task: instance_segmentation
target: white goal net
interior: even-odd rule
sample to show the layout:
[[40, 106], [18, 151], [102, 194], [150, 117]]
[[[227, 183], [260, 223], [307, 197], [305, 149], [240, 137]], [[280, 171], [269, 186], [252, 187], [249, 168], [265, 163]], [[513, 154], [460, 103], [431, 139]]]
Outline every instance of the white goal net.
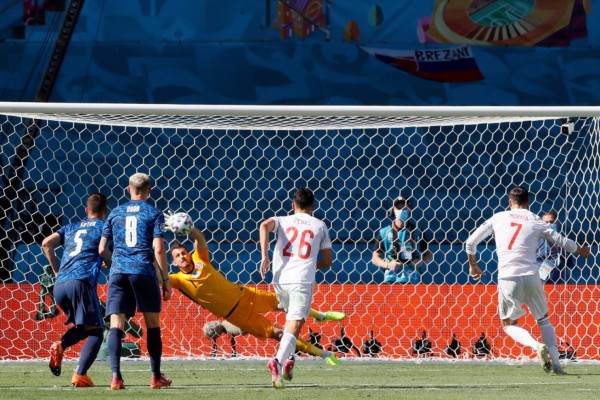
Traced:
[[[496, 310], [496, 262], [493, 239], [481, 244], [478, 256], [487, 273], [479, 284], [469, 278], [464, 243], [470, 232], [492, 214], [507, 207], [506, 191], [514, 185], [525, 185], [532, 194], [531, 210], [540, 215], [553, 209], [557, 214], [562, 234], [593, 247], [591, 258], [563, 257], [545, 286], [563, 358], [600, 361], [598, 258], [600, 203], [600, 108], [373, 107], [282, 107], [172, 106], [0, 103], [1, 185], [0, 222], [0, 360], [45, 358], [50, 344], [64, 332], [64, 315], [52, 304], [52, 281], [40, 244], [43, 237], [63, 225], [84, 218], [84, 199], [96, 190], [107, 195], [110, 209], [126, 201], [127, 177], [138, 171], [150, 174], [153, 187], [150, 202], [164, 210], [187, 211], [206, 234], [214, 264], [230, 281], [269, 290], [259, 273], [258, 225], [264, 218], [289, 213], [293, 190], [305, 186], [313, 189], [318, 203], [314, 214], [328, 223], [333, 243], [334, 263], [331, 269], [317, 274], [314, 309], [344, 311], [346, 321], [319, 323], [309, 320], [302, 336], [308, 338], [307, 328], [320, 336], [320, 345], [354, 357], [451, 357], [447, 348], [454, 334], [461, 345], [459, 358], [530, 359], [536, 354], [515, 344], [501, 329]], [[392, 221], [386, 212], [400, 193], [410, 197], [414, 209], [411, 220], [420, 231], [434, 259], [417, 271], [399, 271], [393, 283], [384, 282], [384, 270], [371, 263], [376, 235]], [[177, 292], [162, 313], [165, 357], [209, 357], [212, 343], [202, 335], [203, 323], [218, 319]], [[236, 347], [238, 356], [272, 356], [275, 343], [240, 337]], [[145, 342], [134, 328], [143, 322], [136, 316], [125, 340], [145, 354]], [[217, 355], [228, 357], [232, 351], [228, 337], [218, 339]], [[535, 322], [528, 314], [520, 324], [540, 338]], [[105, 300], [106, 270], [100, 278], [99, 295]], [[341, 346], [342, 329], [355, 348]], [[281, 326], [284, 320], [279, 312], [267, 316]], [[483, 335], [487, 346], [475, 346]], [[417, 341], [425, 335], [430, 346]], [[176, 239], [167, 232], [167, 245]], [[76, 348], [65, 356], [78, 357]]]

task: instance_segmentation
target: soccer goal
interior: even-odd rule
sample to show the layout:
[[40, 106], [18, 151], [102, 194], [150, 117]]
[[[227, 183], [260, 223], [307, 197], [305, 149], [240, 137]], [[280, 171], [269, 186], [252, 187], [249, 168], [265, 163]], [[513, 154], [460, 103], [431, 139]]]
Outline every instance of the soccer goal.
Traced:
[[[556, 211], [562, 233], [593, 248], [589, 259], [564, 258], [556, 276], [545, 286], [563, 357], [581, 360], [600, 360], [600, 303], [598, 256], [600, 205], [600, 107], [396, 107], [208, 106], [0, 103], [2, 192], [0, 208], [0, 325], [0, 360], [47, 358], [49, 345], [63, 333], [64, 315], [52, 304], [52, 281], [40, 245], [42, 238], [61, 225], [83, 218], [85, 197], [96, 190], [108, 195], [110, 209], [126, 200], [127, 177], [138, 171], [148, 173], [152, 179], [151, 203], [164, 210], [187, 211], [206, 234], [214, 265], [231, 281], [268, 290], [259, 273], [258, 224], [267, 217], [290, 213], [292, 191], [305, 185], [314, 191], [318, 203], [314, 214], [327, 222], [333, 242], [334, 267], [317, 275], [314, 309], [344, 311], [347, 320], [337, 323], [306, 322], [321, 346], [356, 356], [408, 359], [415, 357], [451, 357], [446, 350], [454, 336], [461, 346], [460, 358], [526, 360], [536, 355], [516, 345], [501, 331], [496, 310], [496, 264], [492, 239], [481, 248], [478, 256], [487, 273], [479, 284], [469, 278], [464, 243], [470, 232], [493, 213], [507, 208], [506, 190], [515, 185], [525, 185], [532, 194], [532, 212]], [[387, 212], [400, 193], [410, 197], [414, 209], [411, 220], [421, 231], [434, 258], [407, 282], [384, 283], [384, 271], [371, 263], [375, 235], [392, 221]], [[164, 356], [173, 357], [211, 357], [211, 341], [203, 336], [203, 324], [217, 319], [176, 292], [163, 309]], [[272, 357], [275, 344], [238, 336], [237, 356]], [[229, 338], [220, 337], [216, 355], [227, 357], [232, 353]], [[526, 315], [521, 324], [540, 337], [534, 320]], [[99, 295], [105, 300], [106, 271], [100, 278]], [[131, 330], [125, 340], [134, 347], [141, 342]], [[424, 335], [431, 346], [414, 353]], [[282, 313], [270, 313], [267, 317], [283, 325]], [[350, 340], [355, 348], [342, 347], [341, 335]], [[483, 334], [488, 346], [475, 346]], [[166, 232], [167, 245], [176, 239]], [[136, 316], [131, 324], [144, 325]]]

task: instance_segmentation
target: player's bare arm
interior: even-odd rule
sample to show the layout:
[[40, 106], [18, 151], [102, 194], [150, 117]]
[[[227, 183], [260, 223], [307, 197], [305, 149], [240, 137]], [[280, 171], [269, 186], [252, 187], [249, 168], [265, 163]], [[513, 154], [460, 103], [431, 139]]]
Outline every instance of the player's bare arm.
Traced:
[[110, 266], [112, 255], [112, 253], [109, 248], [108, 240], [106, 237], [102, 237], [100, 241], [98, 250], [100, 255], [104, 261], [107, 265], [108, 266]]
[[321, 256], [316, 265], [317, 270], [318, 269], [326, 269], [331, 267], [333, 260], [332, 253], [332, 249], [323, 249], [319, 252]]
[[269, 218], [261, 223], [259, 230], [260, 244], [262, 259], [261, 258], [260, 270], [261, 276], [264, 280], [266, 273], [270, 269], [269, 247], [269, 233], [274, 231], [276, 225], [274, 218]]
[[[109, 244], [105, 246], [103, 253], [99, 253], [103, 261], [102, 263], [102, 267], [105, 268], [109, 268], [112, 264], [112, 252], [111, 248], [110, 243]], [[101, 240], [103, 239], [105, 238], [101, 238]]]
[[164, 246], [164, 239], [161, 237], [155, 237], [153, 240], [153, 245], [155, 256], [156, 262], [158, 263], [160, 272], [159, 280], [162, 284], [163, 299], [168, 300], [171, 298], [172, 292], [169, 275], [166, 250]]
[[473, 278], [477, 280], [481, 279], [483, 272], [480, 267], [479, 268], [476, 258], [477, 257], [473, 254], [468, 254], [469, 271], [469, 275]]
[[50, 235], [43, 240], [42, 245], [42, 249], [55, 275], [58, 275], [59, 265], [55, 252], [55, 248], [60, 245], [60, 235], [56, 232]]

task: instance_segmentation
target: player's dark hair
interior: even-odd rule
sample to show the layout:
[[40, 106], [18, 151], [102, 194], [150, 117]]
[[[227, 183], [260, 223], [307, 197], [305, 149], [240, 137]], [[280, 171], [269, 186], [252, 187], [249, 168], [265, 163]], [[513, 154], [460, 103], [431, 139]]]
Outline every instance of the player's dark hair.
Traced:
[[519, 187], [512, 188], [508, 194], [510, 199], [517, 205], [521, 206], [527, 204], [529, 201], [529, 194], [528, 190], [524, 188], [519, 186]]
[[313, 206], [315, 201], [313, 192], [307, 188], [300, 188], [294, 193], [293, 197], [293, 201], [296, 206], [304, 210], [309, 208]]
[[101, 193], [95, 192], [88, 197], [86, 206], [90, 212], [96, 214], [100, 214], [106, 211], [108, 207], [107, 201], [107, 197]]
[[169, 252], [171, 252], [176, 249], [180, 248], [184, 248], [185, 250], [185, 246], [180, 242], [176, 240], [170, 245]]

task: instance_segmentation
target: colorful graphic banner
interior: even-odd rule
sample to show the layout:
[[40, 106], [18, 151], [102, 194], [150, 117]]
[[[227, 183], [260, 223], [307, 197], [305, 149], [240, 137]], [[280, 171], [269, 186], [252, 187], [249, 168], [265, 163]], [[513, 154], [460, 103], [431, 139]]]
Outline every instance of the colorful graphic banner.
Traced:
[[362, 50], [373, 56], [378, 60], [416, 76], [425, 79], [441, 82], [461, 82], [482, 80], [483, 76], [478, 66], [469, 46], [454, 47], [433, 49], [399, 50], [389, 49], [382, 49], [367, 47], [361, 47]]

